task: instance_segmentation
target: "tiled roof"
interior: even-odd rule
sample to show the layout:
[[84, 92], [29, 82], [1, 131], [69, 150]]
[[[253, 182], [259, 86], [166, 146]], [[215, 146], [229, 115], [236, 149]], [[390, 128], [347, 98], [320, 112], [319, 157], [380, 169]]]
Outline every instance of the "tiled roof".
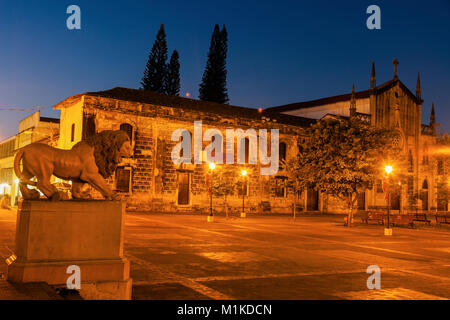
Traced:
[[85, 95], [102, 97], [120, 100], [131, 101], [154, 105], [201, 111], [201, 112], [218, 114], [226, 116], [246, 118], [251, 119], [262, 120], [262, 117], [275, 119], [277, 123], [306, 127], [317, 120], [300, 117], [281, 114], [264, 110], [261, 114], [257, 109], [229, 105], [206, 101], [191, 99], [177, 96], [173, 96], [155, 92], [121, 87], [117, 87], [106, 91], [90, 92], [85, 93]]

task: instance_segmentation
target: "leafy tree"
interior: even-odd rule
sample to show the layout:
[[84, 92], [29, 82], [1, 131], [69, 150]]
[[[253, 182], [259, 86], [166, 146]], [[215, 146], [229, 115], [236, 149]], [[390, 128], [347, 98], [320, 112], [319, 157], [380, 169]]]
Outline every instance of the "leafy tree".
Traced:
[[150, 53], [144, 74], [141, 84], [143, 89], [153, 91], [164, 93], [165, 89], [166, 68], [167, 68], [166, 64], [168, 53], [165, 30], [162, 23], [157, 34], [156, 39]]
[[226, 85], [227, 72], [226, 68], [227, 48], [228, 50], [227, 42], [228, 34], [224, 25], [221, 31], [219, 27], [216, 23], [212, 36], [206, 66], [199, 89], [199, 96], [200, 100], [212, 101], [220, 103], [228, 103], [229, 100]]
[[239, 182], [239, 172], [235, 166], [225, 165], [220, 166], [216, 166], [216, 170], [215, 168], [212, 179], [212, 192], [213, 196], [218, 197], [223, 197], [226, 216], [228, 217], [228, 197], [234, 195]]
[[311, 126], [306, 132], [309, 137], [303, 145], [299, 146], [299, 153], [296, 159], [290, 163], [290, 175], [298, 186], [298, 188], [314, 187], [315, 189], [344, 200], [348, 206], [348, 225], [351, 225], [353, 218], [353, 209], [359, 194], [372, 187], [374, 181], [384, 175], [384, 167], [389, 164], [396, 168], [404, 168], [404, 162], [402, 153], [395, 142], [398, 135], [397, 131], [372, 127], [356, 118], [343, 119], [329, 119], [321, 120]]
[[165, 93], [169, 95], [173, 95], [177, 96], [179, 95], [180, 87], [180, 70], [179, 55], [177, 50], [175, 49], [172, 54], [170, 60], [170, 61], [167, 67], [167, 72], [165, 88]]

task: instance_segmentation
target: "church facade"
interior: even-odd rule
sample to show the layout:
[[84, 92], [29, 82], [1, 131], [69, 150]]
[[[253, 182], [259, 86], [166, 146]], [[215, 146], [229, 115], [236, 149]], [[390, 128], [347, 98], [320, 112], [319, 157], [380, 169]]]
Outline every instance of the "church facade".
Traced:
[[[438, 201], [441, 184], [444, 174], [440, 160], [435, 156], [436, 144], [436, 125], [435, 110], [433, 105], [428, 124], [422, 124], [422, 106], [424, 101], [421, 95], [420, 77], [418, 73], [415, 93], [406, 87], [399, 78], [397, 70], [398, 61], [394, 59], [394, 78], [377, 86], [374, 61], [372, 65], [369, 89], [356, 92], [353, 87], [352, 93], [315, 100], [274, 107], [265, 110], [291, 115], [317, 119], [336, 116], [344, 117], [355, 116], [377, 127], [396, 129], [400, 134], [401, 138], [399, 142], [403, 148], [408, 161], [407, 183], [399, 186], [391, 196], [391, 207], [394, 212], [405, 212], [409, 210], [447, 210], [448, 206], [446, 200]], [[358, 203], [358, 210], [385, 208], [386, 204], [381, 178], [367, 192], [359, 196]], [[338, 205], [335, 200], [331, 200], [329, 209], [335, 212]]]

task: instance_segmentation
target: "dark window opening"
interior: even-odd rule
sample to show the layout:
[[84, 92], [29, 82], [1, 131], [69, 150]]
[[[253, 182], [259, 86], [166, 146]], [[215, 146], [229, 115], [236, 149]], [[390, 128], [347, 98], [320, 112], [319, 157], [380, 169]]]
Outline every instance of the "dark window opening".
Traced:
[[190, 199], [190, 173], [180, 172], [178, 175], [178, 205], [189, 205]]
[[72, 124], [71, 129], [71, 142], [74, 142], [75, 138], [75, 124]]
[[246, 164], [249, 163], [249, 139], [247, 138], [245, 138], [245, 162]]
[[286, 178], [284, 177], [276, 177], [275, 193], [275, 197], [286, 197]]
[[96, 133], [96, 129], [95, 116], [93, 115], [85, 115], [84, 118], [84, 122], [83, 139], [85, 139], [95, 135]]

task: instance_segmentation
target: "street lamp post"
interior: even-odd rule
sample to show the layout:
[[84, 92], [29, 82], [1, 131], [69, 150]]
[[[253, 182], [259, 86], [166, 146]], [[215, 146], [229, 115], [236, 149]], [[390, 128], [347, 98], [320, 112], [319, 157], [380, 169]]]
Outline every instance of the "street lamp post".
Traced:
[[390, 227], [390, 203], [389, 184], [389, 176], [393, 169], [392, 166], [385, 166], [385, 170], [386, 174], [385, 182], [387, 209], [387, 228], [385, 228], [385, 235], [392, 235], [392, 230]]
[[209, 187], [210, 195], [210, 213], [207, 219], [208, 222], [213, 222], [214, 220], [214, 218], [212, 208], [212, 195], [213, 189], [212, 191], [213, 185], [213, 172], [216, 166], [215, 167], [215, 163], [212, 162], [208, 164], [211, 172], [210, 175]]
[[245, 218], [246, 217], [245, 208], [245, 178], [247, 174], [247, 171], [245, 170], [241, 170], [241, 174], [243, 178], [242, 185], [242, 207], [241, 218]]

